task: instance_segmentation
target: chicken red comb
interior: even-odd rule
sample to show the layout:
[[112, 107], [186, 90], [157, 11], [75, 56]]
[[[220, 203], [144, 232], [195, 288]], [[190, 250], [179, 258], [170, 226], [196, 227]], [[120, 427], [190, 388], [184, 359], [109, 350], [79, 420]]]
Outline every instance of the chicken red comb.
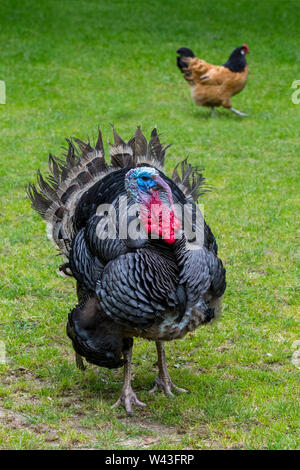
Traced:
[[242, 45], [242, 46], [245, 50], [246, 53], [249, 53], [250, 52], [248, 46], [245, 44]]

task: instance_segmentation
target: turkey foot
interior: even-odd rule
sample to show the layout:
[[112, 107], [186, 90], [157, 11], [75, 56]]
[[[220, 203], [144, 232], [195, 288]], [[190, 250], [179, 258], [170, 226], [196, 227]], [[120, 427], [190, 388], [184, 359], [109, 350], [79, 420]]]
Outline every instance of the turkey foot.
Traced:
[[111, 408], [115, 408], [119, 406], [119, 405], [123, 405], [125, 408], [129, 416], [133, 416], [132, 405], [134, 404], [145, 408], [146, 404], [140, 401], [137, 397], [130, 384], [126, 387], [123, 387], [121, 394], [121, 395], [117, 401], [113, 404]]
[[164, 391], [165, 395], [169, 397], [173, 397], [174, 395], [171, 390], [174, 390], [181, 393], [188, 393], [188, 390], [178, 387], [177, 386], [173, 384], [169, 375], [166, 377], [162, 377], [159, 375], [154, 381], [154, 385], [152, 389], [147, 393], [151, 394], [154, 393], [157, 389], [161, 389]]
[[124, 381], [122, 390], [121, 394], [119, 398], [110, 408], [115, 408], [121, 405], [124, 406], [129, 416], [133, 416], [132, 405], [134, 404], [143, 407], [148, 406], [139, 400], [136, 395], [132, 388], [131, 383], [131, 365], [132, 347], [128, 350], [123, 352], [124, 357], [125, 361], [124, 368]]
[[156, 345], [158, 355], [158, 359], [157, 363], [158, 363], [159, 372], [158, 376], [154, 381], [154, 385], [152, 389], [148, 393], [153, 394], [157, 389], [161, 389], [164, 391], [165, 395], [169, 397], [173, 397], [174, 395], [172, 392], [172, 390], [183, 393], [189, 392], [185, 389], [175, 386], [171, 380], [167, 367], [165, 357], [165, 353], [163, 343], [157, 340]]

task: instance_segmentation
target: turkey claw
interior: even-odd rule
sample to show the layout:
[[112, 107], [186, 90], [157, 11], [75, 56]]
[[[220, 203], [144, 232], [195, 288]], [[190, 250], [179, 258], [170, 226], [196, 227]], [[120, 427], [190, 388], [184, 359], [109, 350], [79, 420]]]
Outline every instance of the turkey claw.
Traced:
[[132, 406], [133, 404], [139, 406], [143, 407], [147, 406], [145, 403], [140, 401], [137, 397], [134, 391], [133, 392], [132, 388], [122, 391], [121, 395], [117, 401], [111, 406], [112, 409], [122, 405], [124, 406], [126, 411], [129, 416], [133, 416]]
[[180, 393], [188, 393], [188, 390], [178, 387], [172, 383], [172, 381], [167, 379], [165, 380], [161, 378], [158, 375], [154, 381], [154, 385], [152, 389], [147, 393], [151, 394], [153, 393], [157, 390], [163, 390], [166, 396], [169, 397], [174, 397], [174, 395], [171, 390], [174, 390]]

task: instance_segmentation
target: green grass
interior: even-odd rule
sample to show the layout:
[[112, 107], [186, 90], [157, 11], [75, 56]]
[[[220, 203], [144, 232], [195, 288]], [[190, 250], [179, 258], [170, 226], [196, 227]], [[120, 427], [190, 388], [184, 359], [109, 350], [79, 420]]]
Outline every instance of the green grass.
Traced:
[[[1, 294], [0, 337], [7, 347], [7, 365], [0, 365], [0, 448], [17, 449], [56, 448], [173, 449], [299, 449], [299, 368], [291, 362], [294, 341], [300, 339], [297, 286], [299, 254], [299, 227], [296, 222], [299, 211], [299, 129], [300, 107], [291, 102], [293, 80], [299, 79], [299, 28], [300, 14], [298, 1], [221, 0], [186, 2], [162, 1], [39, 1], [3, 1], [0, 6], [0, 80], [6, 81], [7, 103], [0, 106], [1, 136], [1, 188], [0, 231]], [[123, 409], [110, 410], [121, 388], [122, 370], [111, 371], [91, 366], [84, 373], [75, 368], [71, 345], [65, 333], [66, 316], [76, 301], [74, 282], [57, 277], [56, 270], [60, 261], [46, 238], [44, 223], [30, 208], [24, 189], [39, 166], [45, 172], [48, 152], [60, 154], [65, 137], [95, 138], [100, 122], [106, 141], [111, 138], [110, 123], [114, 123], [122, 136], [129, 139], [139, 124], [148, 136], [155, 124], [172, 147], [168, 150], [167, 170], [188, 154], [191, 162], [205, 167], [205, 177], [214, 190], [203, 198], [206, 218], [217, 238], [221, 256], [227, 269], [228, 286], [224, 300], [224, 312], [221, 321], [165, 346], [174, 383], [190, 389], [190, 394], [169, 400], [162, 394], [147, 396], [155, 375], [155, 349], [153, 343], [137, 340], [134, 349], [134, 386], [140, 398], [148, 404], [147, 410], [137, 409], [133, 419], [127, 418]], [[209, 110], [196, 107], [192, 102], [189, 90], [175, 64], [176, 49], [181, 46], [191, 47], [201, 57], [215, 64], [224, 62], [233, 48], [245, 42], [249, 45], [249, 81], [244, 91], [233, 99], [233, 106], [250, 115], [244, 120], [224, 110], [218, 110], [216, 119], [209, 118]]]

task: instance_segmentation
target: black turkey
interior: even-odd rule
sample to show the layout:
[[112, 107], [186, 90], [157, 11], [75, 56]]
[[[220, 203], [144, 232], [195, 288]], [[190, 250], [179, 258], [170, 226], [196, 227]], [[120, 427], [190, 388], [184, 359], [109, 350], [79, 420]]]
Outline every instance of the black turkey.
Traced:
[[194, 202], [204, 193], [204, 178], [197, 168], [188, 164], [186, 159], [175, 167], [172, 178], [168, 178], [163, 172], [166, 147], [160, 142], [155, 128], [148, 143], [139, 127], [134, 136], [126, 144], [113, 128], [114, 142], [111, 146], [109, 166], [105, 160], [101, 131], [94, 148], [78, 139], [69, 140], [65, 161], [49, 155], [50, 174], [45, 180], [38, 171], [38, 185], [29, 184], [28, 193], [34, 207], [47, 222], [47, 233], [67, 260], [59, 269], [77, 280], [78, 305], [68, 314], [67, 332], [75, 349], [77, 367], [84, 368], [82, 357], [90, 363], [109, 368], [124, 367], [124, 384], [120, 397], [113, 407], [123, 403], [127, 412], [132, 415], [132, 404], [144, 406], [132, 389], [130, 364], [134, 336], [156, 341], [158, 357], [158, 374], [150, 393], [161, 388], [168, 397], [173, 395], [172, 391], [185, 392], [172, 383], [166, 364], [163, 342], [184, 337], [189, 332], [215, 318], [220, 308], [220, 301], [225, 289], [225, 270], [217, 254], [217, 242]]

